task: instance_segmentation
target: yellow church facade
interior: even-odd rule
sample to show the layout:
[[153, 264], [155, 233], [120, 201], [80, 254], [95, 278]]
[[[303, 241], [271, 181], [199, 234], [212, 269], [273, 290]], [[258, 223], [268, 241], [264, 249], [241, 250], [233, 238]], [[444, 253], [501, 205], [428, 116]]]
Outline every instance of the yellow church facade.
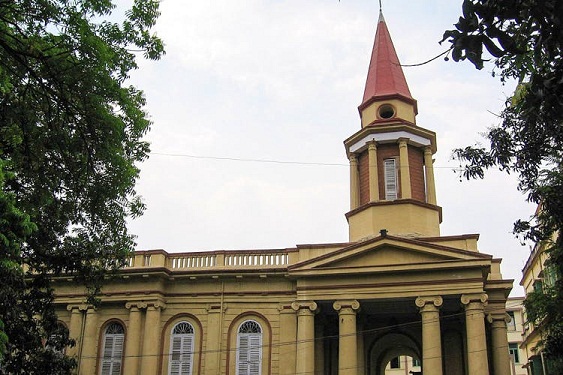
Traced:
[[502, 278], [499, 258], [478, 252], [478, 234], [440, 236], [442, 209], [437, 205], [432, 156], [437, 150], [435, 133], [416, 124], [417, 102], [412, 97], [402, 71], [384, 19], [380, 15], [362, 103], [359, 108], [362, 127], [343, 142], [350, 164], [350, 210], [346, 215], [349, 225], [349, 241], [344, 243], [310, 244], [283, 249], [224, 251], [170, 254], [162, 250], [136, 252], [116, 277], [108, 280], [101, 293], [101, 304], [95, 308], [86, 304], [84, 292], [63, 278], [56, 280], [56, 303], [60, 319], [78, 343], [66, 352], [78, 360], [80, 375], [185, 375], [309, 375], [384, 375], [390, 360], [402, 356], [409, 356], [416, 360], [425, 375], [510, 375], [505, 304], [513, 282]]

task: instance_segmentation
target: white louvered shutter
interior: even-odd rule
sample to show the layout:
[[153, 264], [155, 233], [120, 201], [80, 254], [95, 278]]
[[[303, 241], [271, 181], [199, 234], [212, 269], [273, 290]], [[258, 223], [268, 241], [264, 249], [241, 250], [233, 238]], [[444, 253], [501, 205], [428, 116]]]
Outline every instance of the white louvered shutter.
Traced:
[[123, 334], [105, 334], [103, 354], [101, 369], [101, 375], [121, 375], [121, 365], [123, 352], [124, 336]]
[[249, 360], [249, 370], [248, 375], [260, 375], [261, 372], [262, 350], [261, 334], [249, 334], [249, 352], [248, 356]]
[[385, 200], [393, 200], [397, 199], [398, 194], [397, 183], [397, 176], [395, 159], [385, 159], [384, 162], [384, 170], [385, 192]]
[[238, 333], [237, 360], [237, 375], [245, 375], [249, 374], [248, 367], [248, 363], [249, 357], [248, 359], [249, 349], [249, 339], [248, 334], [244, 334]]
[[193, 334], [173, 334], [171, 344], [169, 371], [169, 375], [192, 375], [193, 353]]

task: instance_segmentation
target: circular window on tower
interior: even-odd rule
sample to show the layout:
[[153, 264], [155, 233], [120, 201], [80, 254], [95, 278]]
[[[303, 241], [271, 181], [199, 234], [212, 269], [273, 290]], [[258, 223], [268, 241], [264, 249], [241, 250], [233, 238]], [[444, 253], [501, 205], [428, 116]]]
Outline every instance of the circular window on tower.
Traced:
[[389, 119], [395, 116], [395, 109], [392, 105], [388, 104], [384, 104], [379, 107], [378, 112], [379, 117], [383, 119]]

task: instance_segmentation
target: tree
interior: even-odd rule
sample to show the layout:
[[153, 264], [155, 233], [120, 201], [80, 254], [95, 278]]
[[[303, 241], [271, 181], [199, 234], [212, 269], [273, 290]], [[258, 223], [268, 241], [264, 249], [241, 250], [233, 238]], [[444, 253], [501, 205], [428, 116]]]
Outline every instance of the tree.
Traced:
[[528, 318], [535, 323], [542, 323], [544, 352], [558, 374], [563, 372], [563, 302], [563, 27], [563, 2], [558, 0], [463, 0], [462, 14], [454, 29], [445, 32], [442, 40], [451, 43], [451, 55], [454, 61], [468, 60], [479, 70], [490, 60], [494, 63], [493, 75], [498, 75], [503, 82], [514, 78], [519, 84], [502, 113], [500, 124], [490, 129], [486, 136], [491, 144], [488, 148], [476, 146], [455, 150], [453, 154], [466, 163], [463, 173], [466, 178], [483, 178], [486, 168], [497, 167], [509, 173], [518, 173], [520, 180], [518, 188], [526, 193], [528, 200], [541, 206], [535, 217], [529, 220], [520, 220], [515, 223], [514, 232], [526, 238], [545, 245], [550, 257], [548, 265], [555, 276], [555, 283], [541, 291], [530, 294], [525, 302]]
[[134, 0], [120, 22], [115, 21], [113, 0], [0, 0], [0, 364], [0, 373], [21, 374], [65, 374], [75, 365], [74, 361], [59, 354], [59, 350], [72, 343], [67, 332], [58, 325], [53, 303], [52, 278], [61, 274], [70, 275], [90, 291], [89, 303], [94, 303], [104, 277], [111, 271], [123, 266], [134, 245], [134, 237], [126, 229], [126, 219], [140, 215], [144, 207], [133, 188], [139, 173], [138, 164], [148, 156], [148, 144], [141, 139], [151, 125], [143, 108], [145, 101], [142, 92], [126, 83], [130, 71], [137, 68], [136, 59], [139, 52], [149, 59], [157, 59], [164, 53], [162, 41], [150, 32], [159, 14], [157, 0]]

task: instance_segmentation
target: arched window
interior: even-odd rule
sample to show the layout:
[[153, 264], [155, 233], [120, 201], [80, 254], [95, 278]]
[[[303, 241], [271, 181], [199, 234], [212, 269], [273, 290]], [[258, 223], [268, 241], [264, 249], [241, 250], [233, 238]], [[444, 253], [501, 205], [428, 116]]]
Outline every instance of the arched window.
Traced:
[[170, 350], [169, 371], [169, 375], [192, 375], [194, 344], [194, 327], [189, 323], [184, 321], [175, 325], [172, 330], [170, 338]]
[[105, 329], [103, 340], [103, 352], [101, 367], [101, 375], [121, 375], [122, 367], [122, 361], [124, 342], [124, 328], [120, 323], [112, 322]]
[[242, 323], [239, 327], [237, 335], [237, 352], [236, 375], [261, 375], [262, 350], [262, 328], [256, 321], [248, 320]]

